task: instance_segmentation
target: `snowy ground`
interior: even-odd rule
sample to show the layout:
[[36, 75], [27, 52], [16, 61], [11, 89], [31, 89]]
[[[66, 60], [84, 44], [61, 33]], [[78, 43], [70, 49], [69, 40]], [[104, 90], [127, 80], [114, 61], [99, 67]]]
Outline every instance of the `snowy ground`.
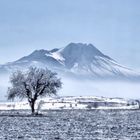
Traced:
[[[34, 108], [41, 110], [46, 110], [50, 109], [53, 110], [70, 109], [138, 109], [138, 103], [134, 100], [128, 100], [121, 98], [109, 98], [93, 96], [68, 96], [64, 97], [48, 98], [38, 100], [36, 103], [36, 107]], [[22, 101], [17, 102], [0, 102], [0, 110], [15, 110], [26, 109], [30, 109], [30, 107], [27, 101]]]
[[[16, 113], [19, 111], [0, 111], [0, 125], [1, 123], [0, 132], [0, 139], [3, 140], [19, 140], [17, 139], [26, 140], [136, 140], [140, 139], [140, 111], [138, 110], [62, 110], [52, 111], [47, 110], [49, 111], [43, 112], [44, 116], [33, 117], [24, 115], [22, 114], [29, 114], [29, 112], [24, 112], [20, 111], [20, 115]], [[10, 114], [10, 116], [7, 115]]]

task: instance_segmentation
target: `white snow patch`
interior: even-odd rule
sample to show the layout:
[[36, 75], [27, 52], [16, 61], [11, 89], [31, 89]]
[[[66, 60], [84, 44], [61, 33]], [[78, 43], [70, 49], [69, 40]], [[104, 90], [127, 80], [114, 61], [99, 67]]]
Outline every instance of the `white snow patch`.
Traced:
[[58, 52], [52, 52], [54, 53], [46, 54], [46, 56], [50, 56], [59, 61], [65, 61], [65, 58]]

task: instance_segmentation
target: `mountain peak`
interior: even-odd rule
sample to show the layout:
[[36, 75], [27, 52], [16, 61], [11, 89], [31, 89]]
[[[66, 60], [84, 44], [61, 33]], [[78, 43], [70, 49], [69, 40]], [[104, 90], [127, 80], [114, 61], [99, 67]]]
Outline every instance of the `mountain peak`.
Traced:
[[101, 56], [101, 57], [103, 56], [104, 58], [105, 55], [97, 49], [94, 45], [90, 44], [78, 43], [71, 43], [69, 44], [64, 48], [61, 50], [61, 52], [64, 57], [69, 57], [70, 59], [70, 57], [74, 58], [77, 57], [75, 58], [80, 57], [85, 57], [87, 58], [92, 57], [92, 58], [96, 56]]
[[86, 47], [93, 47], [95, 49], [96, 48], [97, 49], [94, 45], [90, 43], [91, 44], [83, 43], [76, 43], [72, 42], [70, 43], [65, 47], [80, 47], [78, 48], [83, 47], [81, 48]]
[[45, 68], [46, 67], [57, 72], [59, 72], [65, 74], [70, 73], [76, 75], [80, 75], [100, 78], [100, 77], [104, 78], [109, 77], [117, 77], [115, 78], [122, 77], [138, 77], [139, 79], [139, 74], [119, 64], [111, 58], [105, 55], [93, 45], [92, 44], [80, 43], [71, 43], [66, 46], [66, 47], [59, 49], [56, 48], [51, 50], [45, 50], [43, 49], [39, 50], [35, 50], [33, 53], [18, 60], [9, 64], [3, 65], [0, 67], [0, 71], [14, 69], [12, 70], [19, 68], [23, 69], [23, 67], [26, 68], [33, 65], [33, 66], [37, 66]]

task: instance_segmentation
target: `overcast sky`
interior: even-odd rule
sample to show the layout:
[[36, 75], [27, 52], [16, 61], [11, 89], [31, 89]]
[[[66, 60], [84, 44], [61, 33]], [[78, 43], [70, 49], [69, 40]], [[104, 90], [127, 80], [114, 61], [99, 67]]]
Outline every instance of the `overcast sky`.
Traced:
[[69, 42], [76, 42], [91, 43], [94, 45], [104, 53], [108, 55], [122, 64], [130, 67], [136, 69], [140, 70], [140, 0], [0, 0], [0, 63], [4, 63], [6, 62], [15, 60], [23, 56], [27, 55], [36, 49], [46, 49], [57, 48], [66, 46]]

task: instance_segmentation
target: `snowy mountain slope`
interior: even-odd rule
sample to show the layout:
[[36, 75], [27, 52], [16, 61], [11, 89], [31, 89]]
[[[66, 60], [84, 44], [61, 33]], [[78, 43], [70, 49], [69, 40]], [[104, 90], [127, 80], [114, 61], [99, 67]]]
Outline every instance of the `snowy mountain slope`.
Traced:
[[62, 56], [65, 58], [65, 64], [66, 68], [71, 70], [74, 73], [78, 74], [91, 75], [95, 77], [114, 77], [112, 76], [119, 77], [125, 77], [138, 76], [139, 74], [130, 69], [127, 68], [119, 64], [111, 58], [107, 56], [102, 53], [96, 48], [91, 44], [85, 44], [77, 43], [79, 44], [72, 43], [60, 51]]
[[73, 43], [71, 43], [65, 47], [60, 49], [46, 50], [37, 50], [33, 52], [33, 53], [18, 60], [14, 62], [9, 63], [0, 66], [0, 71], [1, 73], [7, 71], [12, 71], [16, 69], [21, 69], [26, 68], [30, 66], [34, 66], [41, 67], [45, 68], [46, 67], [59, 73], [63, 73], [63, 75], [71, 74], [96, 78], [118, 78], [139, 79], [140, 75], [140, 74], [119, 64], [114, 60], [108, 56], [105, 55], [95, 47], [91, 44]]

